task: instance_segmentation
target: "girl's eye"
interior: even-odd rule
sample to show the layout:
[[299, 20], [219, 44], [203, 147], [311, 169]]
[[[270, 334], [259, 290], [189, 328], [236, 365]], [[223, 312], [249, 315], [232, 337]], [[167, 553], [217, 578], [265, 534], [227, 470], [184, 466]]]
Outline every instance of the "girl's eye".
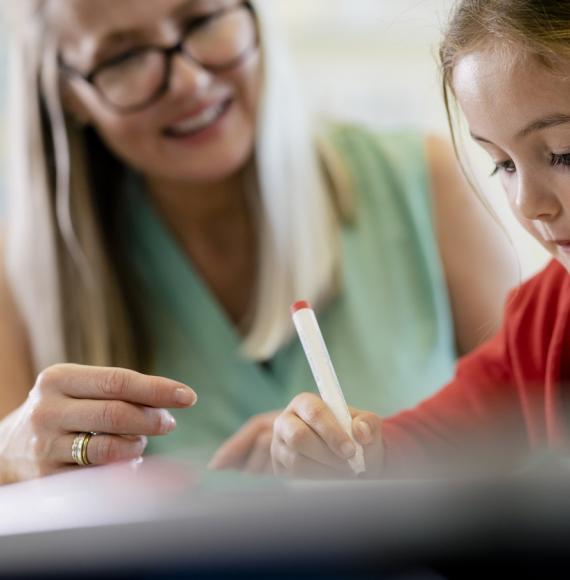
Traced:
[[[502, 162], [497, 162], [490, 176], [495, 176], [501, 171], [508, 173], [513, 173], [517, 170], [512, 160], [507, 160]], [[570, 161], [570, 153], [569, 155], [569, 163]]]
[[551, 166], [555, 167], [560, 166], [570, 168], [570, 153], [565, 153], [563, 154], [551, 154]]

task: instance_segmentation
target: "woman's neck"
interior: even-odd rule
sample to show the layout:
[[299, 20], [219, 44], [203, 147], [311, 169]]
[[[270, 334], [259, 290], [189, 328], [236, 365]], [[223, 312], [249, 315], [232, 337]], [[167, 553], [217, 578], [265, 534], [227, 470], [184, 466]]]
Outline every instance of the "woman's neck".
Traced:
[[234, 324], [240, 328], [250, 313], [257, 275], [257, 236], [253, 206], [246, 188], [245, 179], [241, 176], [225, 182], [197, 187], [163, 184], [148, 182], [147, 185], [155, 207], [165, 221], [184, 252], [191, 260], [195, 269], [209, 288]]
[[223, 223], [227, 224], [241, 218], [251, 210], [244, 181], [243, 175], [239, 174], [222, 181], [208, 184], [186, 184], [178, 182], [148, 179], [147, 186], [153, 202], [156, 208], [177, 236], [185, 238], [190, 230], [199, 234], [216, 229], [216, 226]]

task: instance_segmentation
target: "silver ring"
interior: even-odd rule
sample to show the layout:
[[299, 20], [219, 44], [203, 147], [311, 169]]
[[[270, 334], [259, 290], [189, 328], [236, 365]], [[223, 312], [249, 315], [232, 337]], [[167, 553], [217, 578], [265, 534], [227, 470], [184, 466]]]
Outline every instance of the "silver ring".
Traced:
[[71, 455], [74, 462], [78, 465], [83, 467], [91, 464], [88, 458], [87, 451], [88, 444], [90, 440], [95, 434], [94, 432], [83, 432], [77, 434], [74, 438], [71, 451]]

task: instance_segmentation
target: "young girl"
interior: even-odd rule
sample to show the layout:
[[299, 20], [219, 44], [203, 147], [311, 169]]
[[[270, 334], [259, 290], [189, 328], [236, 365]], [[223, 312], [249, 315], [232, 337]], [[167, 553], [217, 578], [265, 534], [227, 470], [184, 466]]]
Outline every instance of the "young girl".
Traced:
[[[272, 466], [269, 450], [274, 415], [311, 379], [302, 352], [292, 335], [287, 306], [300, 294], [319, 305], [333, 355], [352, 385], [348, 398], [379, 413], [392, 413], [424, 399], [451, 375], [456, 353], [470, 351], [499, 321], [504, 294], [512, 279], [497, 246], [489, 218], [473, 205], [444, 145], [412, 133], [377, 134], [357, 127], [333, 127], [319, 149], [298, 98], [299, 92], [266, 17], [267, 2], [232, 0], [22, 0], [6, 6], [19, 15], [11, 28], [13, 66], [8, 81], [14, 96], [10, 105], [12, 169], [4, 264], [0, 272], [0, 482], [18, 480], [78, 465], [139, 457], [149, 435], [169, 434], [149, 441], [153, 452], [192, 446], [212, 450], [247, 423], [216, 457], [215, 466], [239, 466], [258, 472]], [[196, 396], [185, 384], [197, 388], [201, 403], [189, 413]], [[479, 276], [489, 281], [482, 293], [473, 283]], [[364, 346], [384, 343], [384, 356]], [[462, 256], [467, 255], [474, 268], [462, 269]]]
[[[440, 392], [412, 410], [397, 415], [382, 423], [375, 414], [354, 411], [353, 431], [356, 440], [364, 446], [369, 476], [383, 476], [488, 469], [511, 469], [530, 454], [546, 448], [563, 453], [568, 450], [570, 419], [570, 241], [570, 9], [568, 2], [528, 0], [509, 2], [463, 0], [457, 4], [440, 51], [446, 95], [453, 92], [467, 120], [472, 138], [490, 155], [516, 218], [555, 258], [545, 270], [515, 291], [510, 298], [503, 327], [494, 338], [460, 361], [454, 379]], [[354, 447], [315, 394], [298, 396], [276, 422], [272, 449], [275, 471], [299, 475], [330, 476], [348, 474], [346, 459], [354, 453]]]

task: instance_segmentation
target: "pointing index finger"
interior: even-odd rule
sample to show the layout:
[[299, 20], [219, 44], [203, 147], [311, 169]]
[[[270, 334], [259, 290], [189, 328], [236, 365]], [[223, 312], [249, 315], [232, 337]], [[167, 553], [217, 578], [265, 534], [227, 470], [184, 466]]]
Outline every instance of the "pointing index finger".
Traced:
[[63, 379], [62, 390], [71, 397], [101, 400], [120, 400], [137, 404], [160, 408], [189, 407], [196, 403], [197, 397], [194, 391], [182, 383], [167, 378], [142, 374], [128, 369], [101, 367], [87, 367], [76, 365], [69, 365], [69, 371]]

